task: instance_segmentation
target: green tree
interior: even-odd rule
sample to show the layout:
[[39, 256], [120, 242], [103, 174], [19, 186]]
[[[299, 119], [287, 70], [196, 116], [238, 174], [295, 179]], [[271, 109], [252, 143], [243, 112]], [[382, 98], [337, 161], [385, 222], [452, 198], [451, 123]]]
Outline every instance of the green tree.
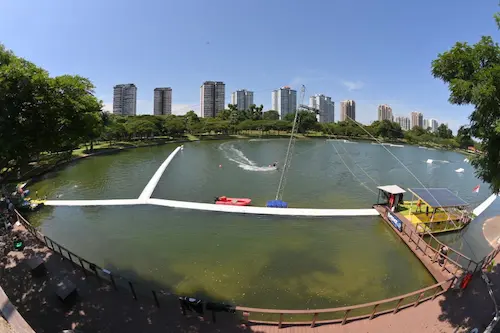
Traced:
[[0, 182], [4, 182], [17, 175], [23, 174], [31, 168], [30, 162], [44, 152], [52, 153], [75, 148], [82, 143], [94, 140], [99, 134], [99, 128], [102, 121], [99, 113], [102, 108], [101, 102], [93, 95], [94, 86], [89, 80], [78, 76], [63, 75], [53, 78], [49, 77], [48, 73], [30, 62], [18, 57], [0, 45], [0, 176]]
[[[316, 116], [316, 114], [308, 111], [299, 111], [298, 113], [297, 124], [297, 131], [300, 133], [305, 133], [312, 130], [317, 129], [316, 125], [318, 124]], [[285, 120], [286, 120], [293, 123], [293, 122], [295, 115], [294, 113], [290, 113], [285, 116]]]
[[461, 126], [458, 131], [457, 133], [456, 140], [459, 147], [459, 148], [466, 149], [470, 146], [474, 146], [474, 142], [470, 135], [470, 129], [464, 126]]
[[165, 118], [163, 125], [164, 127], [164, 131], [166, 135], [174, 137], [177, 137], [183, 134], [186, 130], [186, 125], [184, 119], [184, 117], [180, 116], [170, 115]]
[[437, 129], [437, 136], [444, 139], [448, 139], [453, 137], [452, 131], [450, 130], [446, 124], [440, 124]]
[[[497, 194], [500, 190], [500, 71], [500, 46], [489, 36], [483, 36], [474, 46], [464, 42], [457, 42], [452, 49], [440, 54], [432, 63], [432, 72], [433, 76], [440, 79], [449, 85], [450, 93], [449, 101], [453, 104], [464, 105], [473, 105], [474, 110], [469, 117], [470, 123], [470, 135], [481, 140], [481, 149], [484, 153], [476, 156], [471, 162], [476, 169], [476, 174], [484, 181], [489, 183], [492, 190]], [[497, 12], [495, 19], [500, 31], [500, 16]]]
[[188, 132], [192, 134], [201, 130], [201, 127], [200, 120], [197, 114], [192, 110], [191, 110], [184, 115], [185, 121], [185, 126]]
[[229, 119], [231, 116], [232, 110], [228, 109], [224, 109], [220, 111], [219, 112], [216, 117], [217, 119], [222, 120], [229, 120]]
[[279, 113], [277, 111], [273, 110], [269, 110], [265, 112], [264, 112], [262, 116], [262, 119], [267, 120], [279, 120]]

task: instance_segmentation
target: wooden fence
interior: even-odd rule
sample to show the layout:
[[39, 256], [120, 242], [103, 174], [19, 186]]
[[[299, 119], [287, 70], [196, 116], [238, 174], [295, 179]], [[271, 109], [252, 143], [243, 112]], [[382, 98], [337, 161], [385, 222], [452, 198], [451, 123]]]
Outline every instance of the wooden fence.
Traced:
[[[363, 319], [372, 319], [377, 316], [385, 314], [396, 314], [399, 310], [410, 307], [415, 307], [426, 301], [433, 300], [438, 296], [448, 291], [455, 281], [455, 276], [447, 280], [413, 292], [395, 297], [359, 305], [325, 309], [307, 310], [287, 310], [254, 308], [239, 306], [234, 307], [235, 311], [240, 314], [245, 323], [257, 323], [274, 324], [280, 327], [284, 325], [309, 325], [313, 327], [318, 324], [337, 323], [345, 324], [351, 321]], [[87, 277], [94, 276], [101, 282], [106, 281], [116, 290], [129, 292], [136, 301], [140, 295], [148, 295], [153, 298], [155, 304], [159, 308], [163, 302], [164, 297], [174, 296], [163, 291], [153, 290], [130, 280], [114, 274], [85, 259], [74, 253], [50, 238], [42, 234], [25, 219], [20, 213], [16, 211], [18, 219], [27, 229], [31, 234], [44, 243], [51, 249], [70, 261], [73, 265], [81, 267]], [[432, 247], [427, 242], [420, 243], [422, 239], [416, 231], [406, 233], [423, 252], [425, 243], [425, 249]], [[455, 262], [452, 258], [446, 257], [450, 262]], [[433, 249], [437, 254], [437, 249]]]
[[[481, 268], [480, 264], [458, 251], [452, 248], [447, 246], [449, 252], [445, 255], [441, 253], [441, 249], [446, 245], [437, 239], [434, 235], [427, 231], [423, 232], [417, 232], [419, 226], [414, 227], [403, 224], [402, 233], [407, 235], [413, 243], [415, 243], [416, 247], [434, 261], [438, 260], [440, 257], [444, 259], [443, 269], [456, 276], [462, 272], [475, 272]], [[450, 264], [455, 268], [451, 269], [446, 264]]]

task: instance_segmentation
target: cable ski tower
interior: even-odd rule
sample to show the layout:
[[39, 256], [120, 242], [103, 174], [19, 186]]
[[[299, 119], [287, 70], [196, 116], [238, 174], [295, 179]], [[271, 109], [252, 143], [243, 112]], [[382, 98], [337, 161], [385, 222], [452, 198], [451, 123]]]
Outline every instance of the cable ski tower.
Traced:
[[299, 116], [299, 110], [304, 109], [310, 111], [311, 108], [307, 107], [303, 104], [305, 96], [305, 90], [306, 90], [303, 84], [301, 88], [300, 99], [301, 103], [296, 110], [293, 123], [291, 136], [289, 141], [285, 159], [277, 191], [275, 201], [282, 201], [284, 189], [286, 185], [286, 175], [289, 168], [291, 164], [292, 157], [296, 139], [295, 135], [298, 129], [298, 125], [297, 123]]

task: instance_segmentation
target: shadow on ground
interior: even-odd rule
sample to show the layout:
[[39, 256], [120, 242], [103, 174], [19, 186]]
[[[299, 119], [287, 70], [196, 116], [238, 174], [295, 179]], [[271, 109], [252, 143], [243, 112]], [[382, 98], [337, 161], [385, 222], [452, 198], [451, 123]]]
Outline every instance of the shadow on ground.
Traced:
[[[23, 251], [10, 251], [1, 259], [0, 283], [6, 294], [21, 314], [37, 333], [61, 332], [68, 329], [75, 329], [79, 332], [244, 332], [252, 330], [240, 324], [240, 318], [235, 314], [224, 312], [216, 312], [216, 323], [212, 322], [212, 312], [206, 312], [202, 318], [195, 313], [188, 313], [185, 317], [181, 313], [178, 298], [168, 290], [157, 294], [160, 308], [156, 307], [151, 289], [159, 291], [163, 288], [155, 282], [142, 279], [134, 272], [125, 272], [127, 276], [135, 276], [134, 290], [138, 300], [134, 300], [130, 287], [126, 281], [116, 281], [118, 292], [110, 284], [97, 278], [89, 273], [87, 278], [79, 266], [72, 265], [70, 261], [51, 251], [41, 243], [33, 238], [23, 227], [16, 227], [13, 233], [26, 242]], [[64, 304], [56, 295], [56, 284], [66, 278], [76, 285], [78, 296], [69, 304]], [[39, 277], [33, 276], [26, 261], [35, 256], [43, 258], [46, 268], [46, 274]], [[193, 294], [202, 299], [207, 293], [202, 289]], [[147, 290], [139, 287], [147, 285]], [[212, 300], [221, 302], [225, 300]]]
[[[485, 283], [478, 273], [471, 281], [464, 291], [450, 291], [444, 294], [444, 298], [439, 302], [442, 312], [439, 316], [439, 320], [449, 322], [456, 330], [456, 332], [469, 332], [475, 328], [482, 332], [486, 328], [493, 318], [495, 310], [493, 302], [488, 293], [488, 290]], [[500, 299], [500, 267], [498, 264], [495, 268], [488, 276], [493, 284], [494, 295], [497, 300]], [[499, 326], [495, 332], [497, 332], [500, 328]]]

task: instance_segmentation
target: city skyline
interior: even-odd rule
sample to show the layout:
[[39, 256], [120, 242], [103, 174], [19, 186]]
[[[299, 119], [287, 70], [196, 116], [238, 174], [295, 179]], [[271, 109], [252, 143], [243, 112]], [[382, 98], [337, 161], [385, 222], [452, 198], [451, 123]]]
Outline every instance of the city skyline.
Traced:
[[[374, 120], [374, 110], [381, 104], [390, 104], [396, 114], [408, 114], [415, 109], [448, 124], [455, 132], [460, 125], [467, 124], [472, 107], [449, 105], [449, 88], [430, 73], [430, 64], [439, 54], [449, 49], [458, 41], [475, 43], [484, 35], [496, 35], [498, 31], [491, 17], [498, 9], [496, 1], [478, 4], [463, 0], [423, 1], [409, 3], [392, 0], [375, 4], [360, 0], [329, 2], [316, 0], [287, 3], [287, 15], [283, 15], [280, 3], [259, 1], [249, 7], [239, 3], [229, 5], [221, 0], [209, 3], [199, 2], [195, 6], [188, 2], [167, 3], [157, 0], [150, 0], [148, 5], [126, 6], [112, 0], [104, 2], [89, 0], [85, 2], [40, 2], [6, 1], [0, 5], [0, 28], [3, 44], [18, 55], [44, 67], [53, 76], [70, 73], [89, 78], [94, 83], [96, 96], [102, 100], [106, 110], [112, 110], [114, 84], [132, 82], [138, 87], [136, 114], [150, 114], [154, 107], [152, 91], [168, 82], [176, 94], [171, 108], [173, 114], [183, 114], [191, 109], [200, 113], [199, 87], [202, 82], [212, 78], [225, 81], [228, 93], [245, 86], [255, 92], [254, 103], [271, 110], [270, 90], [287, 85], [298, 91], [303, 83], [307, 89], [307, 97], [319, 93], [329, 95], [338, 106], [342, 99], [356, 100], [356, 119], [365, 124]], [[236, 58], [230, 50], [243, 35], [247, 44], [270, 52], [240, 52]], [[225, 19], [244, 7], [248, 15], [243, 15], [237, 29]], [[318, 48], [316, 52], [297, 52], [297, 40], [307, 40]], [[116, 27], [122, 23], [124, 17], [135, 17], [128, 25], [129, 34], [116, 34]], [[316, 24], [289, 27], [292, 20], [310, 20]], [[279, 38], [268, 32], [290, 27], [291, 33], [282, 34]], [[311, 8], [323, 8], [312, 18], [303, 16]], [[168, 35], [168, 43], [159, 43], [167, 31], [176, 31]], [[167, 21], [161, 18], [165, 11], [173, 14]], [[468, 17], [460, 25], [456, 24], [457, 17]], [[330, 13], [344, 13], [332, 21]], [[88, 25], [88, 16], [94, 17], [96, 24]], [[352, 22], [358, 22], [350, 30], [342, 30]], [[259, 27], [255, 27], [255, 14], [260, 16]], [[20, 21], [25, 22], [16, 29], [10, 29]], [[184, 13], [189, 13], [190, 23], [186, 22]], [[350, 52], [338, 52], [341, 47]], [[131, 48], [131, 40], [138, 42]], [[415, 45], [425, 45], [416, 50]], [[387, 48], [378, 48], [389, 43]]]
[[[330, 97], [323, 94], [316, 94], [309, 97], [309, 106], [320, 110], [317, 118], [319, 123], [344, 121], [347, 113], [352, 119], [356, 120], [356, 101], [352, 100], [348, 100], [340, 101], [340, 108], [338, 118], [335, 115], [335, 101]], [[434, 118], [424, 118], [423, 112], [414, 111], [410, 112], [408, 117], [403, 115], [394, 115], [391, 105], [385, 104], [380, 104], [377, 108], [377, 118], [364, 123], [365, 125], [369, 125], [375, 121], [390, 120], [399, 124], [403, 130], [408, 130], [414, 127], [413, 122], [415, 121], [419, 122], [419, 126], [425, 129], [429, 128], [435, 132], [440, 123]], [[246, 110], [253, 104], [254, 92], [246, 89], [240, 89], [231, 93], [229, 102], [226, 104], [225, 91], [225, 83], [220, 81], [205, 81], [200, 88], [200, 102], [203, 102], [203, 93], [205, 85], [219, 85], [219, 91], [218, 104], [217, 112], [207, 111], [211, 116], [198, 114], [201, 117], [214, 117], [221, 109], [221, 100], [225, 98], [222, 108], [227, 108], [229, 104], [235, 104], [239, 110]], [[154, 107], [152, 113], [144, 113], [142, 114], [167, 115], [172, 114], [171, 106], [172, 104], [172, 87], [154, 88]], [[291, 105], [289, 112], [285, 112], [283, 117], [290, 112], [300, 104], [297, 100], [296, 91], [287, 86], [272, 91], [272, 105], [279, 109], [278, 97], [277, 92], [284, 89], [295, 95], [295, 97], [290, 96], [285, 99], [288, 101], [295, 100], [295, 106]], [[133, 84], [120, 84], [114, 86], [114, 101], [116, 98], [116, 91], [117, 87], [133, 86], [136, 94], [138, 88]], [[192, 110], [185, 109], [183, 113], [176, 115], [182, 115]], [[263, 111], [274, 110], [272, 107]], [[282, 116], [280, 110], [275, 110], [280, 113], [280, 119]], [[210, 103], [214, 105], [215, 99]], [[137, 115], [133, 113], [129, 115]]]

